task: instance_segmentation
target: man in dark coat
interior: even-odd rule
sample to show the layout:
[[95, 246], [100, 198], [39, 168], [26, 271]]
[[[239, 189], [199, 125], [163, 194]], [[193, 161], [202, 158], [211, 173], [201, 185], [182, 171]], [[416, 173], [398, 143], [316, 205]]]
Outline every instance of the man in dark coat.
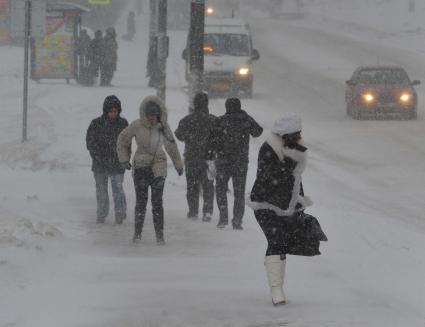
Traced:
[[118, 54], [118, 44], [116, 40], [116, 33], [114, 28], [111, 27], [106, 30], [106, 34], [103, 41], [103, 49], [104, 57], [101, 68], [101, 81], [100, 86], [111, 86], [111, 82], [114, 74], [117, 68]]
[[90, 63], [90, 70], [93, 77], [93, 78], [97, 78], [99, 76], [99, 72], [102, 66], [104, 58], [104, 49], [103, 45], [104, 45], [103, 35], [101, 30], [97, 30], [95, 33], [95, 38], [91, 41], [88, 52], [88, 56]]
[[232, 179], [234, 194], [233, 221], [232, 221], [233, 229], [242, 230], [242, 219], [244, 214], [245, 204], [245, 190], [248, 165], [249, 146], [250, 136], [255, 137], [259, 137], [263, 131], [262, 127], [250, 116], [246, 112], [241, 109], [241, 103], [239, 99], [235, 98], [228, 98], [225, 104], [226, 110], [226, 114], [218, 118], [214, 129], [214, 133], [211, 146], [217, 154], [216, 169], [217, 169], [216, 188], [217, 203], [220, 211], [220, 219], [217, 228], [224, 228], [228, 223], [228, 212], [227, 193], [229, 180]]
[[128, 126], [128, 121], [120, 116], [122, 110], [120, 101], [116, 96], [112, 95], [105, 98], [103, 109], [103, 115], [93, 120], [88, 128], [86, 138], [86, 145], [92, 159], [92, 169], [96, 184], [97, 214], [97, 223], [104, 223], [105, 219], [108, 214], [109, 210], [108, 179], [112, 180], [111, 181], [114, 202], [115, 216], [115, 220], [117, 224], [121, 224], [126, 217], [126, 200], [123, 188], [123, 183], [125, 168], [120, 165], [116, 151], [118, 135]]
[[185, 150], [184, 154], [187, 184], [187, 198], [189, 209], [187, 217], [194, 220], [198, 218], [200, 188], [202, 185], [203, 195], [203, 216], [202, 220], [206, 222], [210, 222], [213, 212], [214, 190], [213, 176], [208, 171], [208, 161], [214, 158], [209, 155], [208, 146], [214, 124], [217, 118], [209, 113], [208, 104], [208, 95], [204, 93], [199, 93], [194, 97], [193, 106], [193, 113], [188, 115], [181, 120], [175, 133], [176, 138], [185, 143]]
[[77, 47], [77, 51], [79, 56], [80, 62], [80, 69], [85, 68], [88, 66], [89, 62], [89, 55], [88, 57], [89, 52], [90, 44], [92, 40], [85, 29], [82, 29], [80, 35], [78, 39]]
[[127, 21], [127, 34], [122, 37], [127, 40], [132, 41], [136, 33], [135, 14], [133, 11], [131, 11], [128, 16]]

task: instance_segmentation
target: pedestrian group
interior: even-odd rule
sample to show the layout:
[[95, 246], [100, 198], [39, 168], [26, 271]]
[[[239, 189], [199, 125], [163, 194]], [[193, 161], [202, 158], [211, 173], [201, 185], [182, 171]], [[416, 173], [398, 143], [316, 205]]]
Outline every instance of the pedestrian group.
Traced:
[[99, 86], [112, 86], [111, 84], [114, 74], [117, 69], [118, 55], [118, 44], [116, 38], [116, 33], [114, 27], [108, 27], [105, 32], [105, 37], [100, 29], [94, 33], [94, 37], [92, 40], [85, 29], [81, 30], [77, 45], [77, 53], [79, 57], [79, 83], [90, 86], [96, 84], [99, 77], [100, 77]]
[[[154, 228], [158, 245], [165, 245], [163, 194], [167, 172], [167, 153], [180, 177], [185, 172], [187, 184], [188, 219], [195, 220], [199, 218], [201, 191], [203, 196], [202, 221], [211, 222], [215, 195], [219, 211], [218, 229], [224, 229], [229, 222], [228, 203], [227, 197], [229, 180], [232, 180], [234, 201], [231, 224], [234, 230], [241, 230], [245, 207], [245, 192], [248, 164], [250, 138], [262, 135], [263, 129], [242, 107], [239, 98], [228, 98], [225, 103], [226, 113], [219, 117], [210, 114], [208, 94], [202, 92], [195, 96], [190, 113], [179, 122], [177, 130], [173, 133], [168, 123], [167, 109], [163, 101], [155, 96], [146, 97], [139, 106], [140, 118], [129, 124], [121, 115], [121, 101], [113, 94], [104, 100], [102, 116], [93, 120], [88, 128], [86, 138], [87, 148], [92, 159], [92, 166], [96, 187], [97, 211], [97, 223], [104, 223], [109, 211], [108, 180], [111, 180], [116, 224], [121, 224], [126, 217], [126, 201], [123, 184], [125, 170], [132, 170], [136, 199], [133, 242], [137, 243], [141, 241], [150, 188]], [[316, 218], [303, 212], [312, 202], [304, 193], [302, 177], [306, 164], [308, 150], [301, 138], [302, 123], [300, 117], [295, 114], [285, 114], [275, 122], [270, 134], [259, 150], [257, 174], [248, 204], [254, 211], [256, 219], [268, 242], [264, 263], [274, 305], [286, 304], [286, 299], [283, 289], [287, 254], [310, 256], [319, 255], [319, 243], [327, 240]], [[184, 163], [179, 152], [175, 138], [185, 144]], [[133, 139], [137, 145], [131, 162]]]

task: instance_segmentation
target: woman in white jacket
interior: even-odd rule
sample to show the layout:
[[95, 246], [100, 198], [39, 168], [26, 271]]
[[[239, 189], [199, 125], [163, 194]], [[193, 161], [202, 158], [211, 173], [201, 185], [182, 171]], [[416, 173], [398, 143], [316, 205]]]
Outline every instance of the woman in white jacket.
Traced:
[[157, 244], [161, 245], [165, 244], [163, 231], [164, 227], [163, 193], [165, 181], [167, 174], [167, 160], [165, 150], [171, 158], [179, 175], [183, 175], [183, 163], [172, 132], [167, 122], [167, 110], [162, 100], [154, 96], [149, 96], [144, 99], [140, 107], [140, 119], [133, 122], [125, 129], [120, 133], [117, 144], [117, 150], [120, 163], [129, 170], [131, 167], [130, 161], [131, 153], [130, 146], [134, 136], [137, 145], [137, 149], [133, 159], [133, 176], [136, 195], [134, 243], [140, 241], [145, 217], [148, 198], [148, 194], [149, 186], [151, 189], [151, 196], [153, 220], [156, 234]]

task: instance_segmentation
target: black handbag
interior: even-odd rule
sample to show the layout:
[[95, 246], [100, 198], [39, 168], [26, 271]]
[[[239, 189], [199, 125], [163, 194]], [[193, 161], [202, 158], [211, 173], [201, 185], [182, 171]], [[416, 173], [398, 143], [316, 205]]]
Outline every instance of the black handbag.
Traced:
[[304, 256], [313, 256], [322, 254], [319, 250], [321, 240], [322, 241], [328, 241], [327, 237], [323, 231], [317, 219], [313, 216], [300, 211], [290, 218], [288, 238], [285, 247], [285, 254]]

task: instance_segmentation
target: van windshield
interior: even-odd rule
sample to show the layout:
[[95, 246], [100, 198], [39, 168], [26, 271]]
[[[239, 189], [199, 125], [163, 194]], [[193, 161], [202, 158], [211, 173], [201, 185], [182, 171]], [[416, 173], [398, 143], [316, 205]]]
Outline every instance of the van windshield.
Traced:
[[250, 46], [249, 39], [248, 35], [240, 34], [204, 34], [204, 49], [205, 55], [217, 55], [246, 56], [250, 56]]

